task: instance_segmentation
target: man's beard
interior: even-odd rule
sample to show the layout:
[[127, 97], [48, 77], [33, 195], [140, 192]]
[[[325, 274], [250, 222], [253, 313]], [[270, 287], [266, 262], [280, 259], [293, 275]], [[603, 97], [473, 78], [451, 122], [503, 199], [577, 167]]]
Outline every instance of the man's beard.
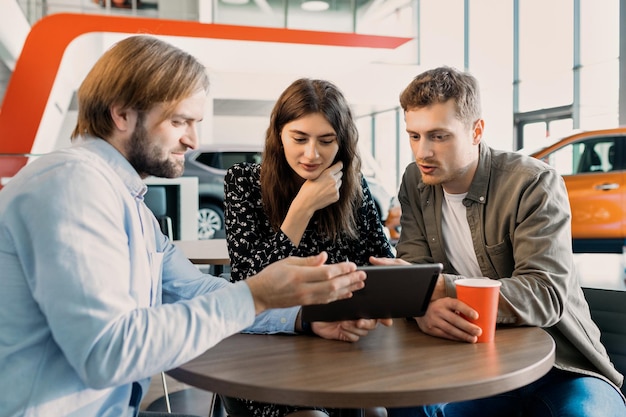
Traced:
[[163, 156], [162, 148], [157, 145], [151, 144], [148, 132], [144, 126], [143, 115], [139, 115], [136, 127], [129, 141], [127, 152], [129, 162], [141, 176], [152, 176], [164, 178], [175, 178], [181, 176], [185, 166], [177, 161], [172, 161]]

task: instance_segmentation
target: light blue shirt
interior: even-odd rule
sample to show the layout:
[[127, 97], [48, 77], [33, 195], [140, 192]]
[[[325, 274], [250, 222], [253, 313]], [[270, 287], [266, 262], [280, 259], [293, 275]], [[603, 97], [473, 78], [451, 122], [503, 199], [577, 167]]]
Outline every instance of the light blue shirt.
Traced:
[[[293, 332], [297, 308], [267, 311], [255, 320], [254, 301], [245, 282], [230, 284], [224, 279], [202, 274], [160, 231], [158, 224], [143, 202], [146, 186], [125, 158], [103, 139], [88, 139], [83, 143], [42, 157], [23, 168], [0, 192], [0, 394], [0, 416], [116, 416], [132, 416], [148, 386], [150, 376], [180, 365], [199, 355], [226, 337], [245, 329], [249, 332]], [[139, 396], [131, 402], [132, 382], [138, 382]]]

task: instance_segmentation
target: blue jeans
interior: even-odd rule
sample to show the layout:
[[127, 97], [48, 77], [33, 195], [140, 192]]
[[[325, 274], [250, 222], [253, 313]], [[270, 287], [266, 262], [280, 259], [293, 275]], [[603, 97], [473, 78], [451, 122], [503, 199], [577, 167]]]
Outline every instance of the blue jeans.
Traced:
[[608, 383], [598, 378], [562, 371], [553, 368], [548, 374], [533, 383], [518, 389], [490, 397], [461, 402], [436, 404], [417, 407], [388, 409], [389, 417], [610, 417], [626, 417], [626, 405], [623, 399], [616, 389]]

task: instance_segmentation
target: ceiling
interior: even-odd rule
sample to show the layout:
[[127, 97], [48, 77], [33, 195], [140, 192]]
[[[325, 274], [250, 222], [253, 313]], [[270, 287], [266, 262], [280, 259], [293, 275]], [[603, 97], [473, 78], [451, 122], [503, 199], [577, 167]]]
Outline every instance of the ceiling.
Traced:
[[[372, 48], [243, 41], [171, 37], [161, 37], [194, 55], [208, 68], [211, 82], [211, 94], [214, 99], [214, 115], [268, 115], [277, 97], [294, 80], [301, 77], [324, 78], [336, 83], [353, 105], [356, 113], [364, 114], [387, 109], [396, 105], [401, 85], [394, 86], [399, 80], [402, 85], [415, 75], [415, 65], [402, 62], [402, 54], [412, 47], [411, 42], [395, 50]], [[128, 35], [111, 34], [106, 37], [112, 43]]]
[[[359, 19], [379, 18], [392, 12], [399, 7], [405, 7], [412, 0], [327, 0], [314, 2], [302, 0], [219, 0], [212, 9], [216, 20], [224, 23], [223, 19], [235, 15], [241, 20], [241, 16], [250, 13], [255, 13], [258, 19], [266, 19], [273, 14], [279, 17], [288, 27], [291, 19], [296, 20], [305, 19], [311, 21], [322, 19], [331, 19], [339, 14], [350, 16], [356, 14]], [[321, 11], [307, 10], [306, 3], [328, 4], [328, 8]]]
[[[336, 83], [343, 91], [355, 109], [355, 114], [364, 114], [387, 109], [397, 104], [398, 93], [407, 80], [415, 74], [415, 66], [410, 61], [413, 46], [412, 41], [394, 50], [373, 48], [329, 46], [194, 38], [163, 37], [199, 58], [210, 71], [215, 115], [269, 115], [274, 102], [282, 90], [294, 80], [301, 77], [326, 78]], [[359, 19], [375, 18], [385, 15], [398, 8], [407, 6], [412, 0], [329, 0], [329, 9], [324, 12], [304, 12], [299, 6], [301, 0], [249, 0], [244, 5], [232, 4], [243, 0], [220, 0], [213, 11], [216, 20], [221, 16], [220, 23], [236, 24], [227, 20], [237, 15], [241, 26], [241, 16], [248, 16], [252, 25], [264, 26], [264, 19], [268, 16], [282, 16], [287, 19], [300, 19], [299, 29], [304, 21], [320, 30], [332, 31], [333, 19], [342, 14], [341, 21], [346, 21], [344, 14], [351, 13], [352, 2], [356, 1]], [[57, 2], [48, 0], [49, 13], [74, 11], [78, 2], [84, 13], [85, 0], [65, 0]], [[158, 0], [159, 14], [168, 13], [168, 7], [181, 11], [181, 0]], [[126, 35], [112, 34], [107, 36], [111, 44]], [[103, 8], [92, 2], [87, 7], [98, 13]], [[112, 14], [129, 14], [127, 10], [109, 9]], [[148, 16], [156, 14], [154, 7], [141, 11]], [[320, 29], [323, 24], [330, 25], [332, 29]], [[398, 79], [402, 85], [394, 86]], [[197, 9], [191, 13], [200, 13]]]

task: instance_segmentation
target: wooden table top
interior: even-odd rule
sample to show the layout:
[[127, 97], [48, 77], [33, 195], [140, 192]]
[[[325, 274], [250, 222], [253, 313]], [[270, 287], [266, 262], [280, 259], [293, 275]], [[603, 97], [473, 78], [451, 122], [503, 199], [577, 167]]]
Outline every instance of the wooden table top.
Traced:
[[465, 400], [498, 394], [529, 384], [547, 373], [553, 367], [555, 346], [552, 338], [540, 328], [526, 327], [497, 329], [494, 343], [472, 344], [450, 341], [425, 335], [418, 328], [416, 323], [396, 318], [392, 327], [380, 326], [356, 343], [325, 340], [315, 336], [291, 335], [261, 335], [239, 334], [229, 337], [199, 357], [168, 373], [177, 380], [210, 391], [264, 402], [345, 408], [360, 408], [378, 406], [396, 407]]
[[182, 250], [190, 261], [195, 264], [228, 265], [230, 262], [227, 246], [226, 239], [209, 239], [205, 240], [176, 240], [172, 242]]

